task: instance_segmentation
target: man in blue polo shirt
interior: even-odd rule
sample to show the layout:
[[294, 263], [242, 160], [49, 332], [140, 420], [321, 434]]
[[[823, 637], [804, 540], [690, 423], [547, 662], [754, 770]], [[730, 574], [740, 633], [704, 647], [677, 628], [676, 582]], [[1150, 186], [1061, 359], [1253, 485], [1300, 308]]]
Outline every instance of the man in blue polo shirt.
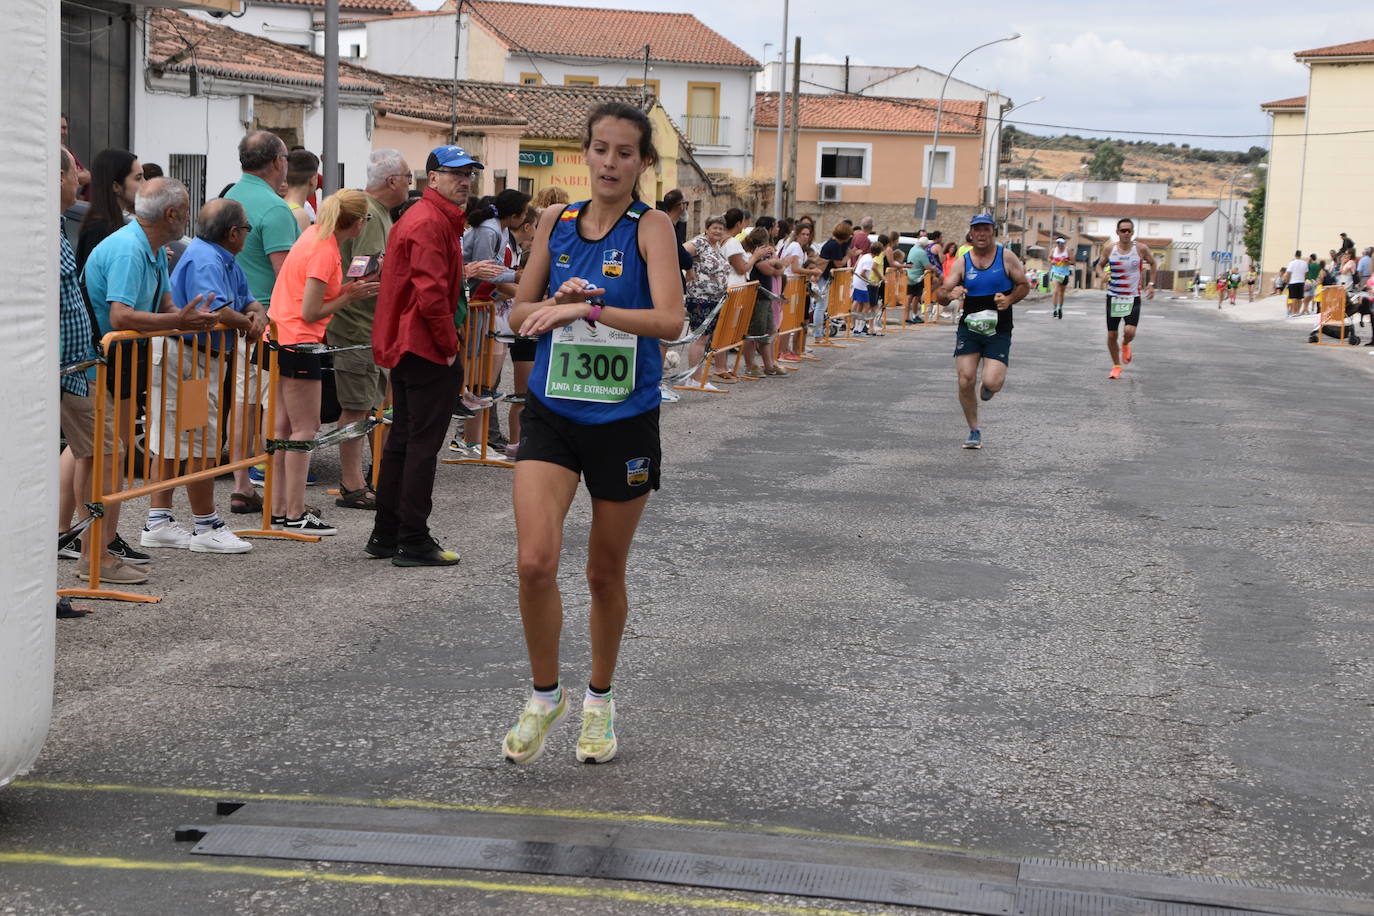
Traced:
[[[200, 308], [204, 298], [198, 296], [179, 309], [173, 304], [167, 265], [166, 244], [181, 237], [189, 220], [189, 199], [185, 186], [174, 179], [159, 178], [143, 184], [135, 201], [135, 219], [103, 240], [90, 255], [84, 269], [85, 286], [101, 336], [113, 330], [155, 331], [173, 329], [205, 331], [217, 324], [217, 315]], [[96, 393], [106, 399], [106, 410], [115, 416], [115, 436], [107, 456], [105, 484], [112, 491], [120, 486], [121, 443], [131, 441], [137, 402], [134, 385], [122, 386], [117, 379], [118, 396], [109, 391]], [[109, 545], [109, 554], [102, 558], [102, 568], [114, 572], [124, 563], [148, 564], [149, 556], [132, 548], [117, 533], [119, 502], [106, 508], [106, 523], [114, 538]], [[87, 579], [87, 567], [83, 566], [77, 576]]]
[[[189, 460], [188, 471], [216, 463], [227, 404], [221, 407], [221, 393], [227, 388], [223, 372], [231, 372], [236, 392], [235, 411], [242, 402], [245, 366], [233, 361], [234, 340], [243, 334], [251, 345], [260, 340], [267, 325], [266, 310], [250, 294], [246, 277], [235, 259], [251, 229], [241, 204], [228, 198], [208, 202], [199, 213], [197, 236], [185, 250], [170, 278], [172, 303], [179, 307], [199, 297], [228, 330], [197, 335], [184, 341], [168, 340], [162, 368], [153, 372], [146, 425], [149, 450], [168, 463], [163, 476], [176, 476], [178, 461]], [[201, 553], [246, 553], [253, 545], [230, 532], [215, 510], [213, 478], [185, 485], [194, 518], [193, 532], [173, 523], [171, 489], [150, 496], [147, 524], [140, 538], [142, 547], [182, 548]], [[178, 371], [184, 379], [207, 378], [208, 427], [180, 434], [177, 413], [180, 385], [174, 381]], [[243, 412], [229, 429], [244, 430]], [[222, 359], [217, 357], [222, 348], [231, 351]], [[242, 444], [235, 440], [230, 448], [239, 450]], [[169, 390], [161, 389], [165, 377]]]

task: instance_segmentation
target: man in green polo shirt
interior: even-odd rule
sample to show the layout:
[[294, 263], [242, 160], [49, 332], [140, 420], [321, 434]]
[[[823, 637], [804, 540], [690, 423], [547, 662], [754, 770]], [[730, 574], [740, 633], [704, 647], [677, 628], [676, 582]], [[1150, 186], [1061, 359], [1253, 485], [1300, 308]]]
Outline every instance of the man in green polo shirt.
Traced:
[[[299, 234], [299, 226], [288, 204], [276, 191], [285, 179], [288, 163], [288, 151], [284, 142], [274, 134], [260, 130], [248, 134], [239, 142], [238, 153], [243, 174], [238, 182], [226, 192], [225, 196], [242, 204], [251, 228], [243, 248], [236, 256], [236, 260], [245, 273], [252, 297], [270, 310], [270, 300], [277, 274]], [[248, 470], [234, 471], [235, 486], [230, 510], [241, 513], [260, 511], [261, 505], [255, 494]], [[239, 378], [248, 359], [248, 351], [243, 338], [239, 336], [236, 355]], [[246, 391], [234, 408], [243, 411], [246, 405], [241, 402], [264, 403], [260, 392]]]
[[238, 152], [243, 175], [225, 196], [242, 204], [252, 227], [244, 247], [236, 258], [248, 278], [250, 291], [256, 300], [270, 307], [270, 299], [278, 270], [299, 234], [298, 225], [287, 203], [276, 191], [286, 176], [288, 151], [284, 142], [269, 131], [256, 131], [245, 136], [239, 145]]

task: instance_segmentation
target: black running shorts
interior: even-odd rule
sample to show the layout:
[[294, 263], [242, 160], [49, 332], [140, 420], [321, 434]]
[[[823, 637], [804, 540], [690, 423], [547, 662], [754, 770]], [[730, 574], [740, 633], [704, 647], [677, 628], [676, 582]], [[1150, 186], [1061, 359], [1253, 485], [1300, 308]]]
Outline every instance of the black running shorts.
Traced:
[[1299, 282], [1287, 284], [1287, 299], [1290, 301], [1302, 301], [1305, 297], [1305, 282]]
[[660, 487], [661, 450], [658, 406], [640, 415], [602, 424], [579, 424], [555, 413], [530, 392], [520, 417], [521, 437], [516, 461], [544, 461], [559, 465], [580, 474], [592, 498], [620, 502], [636, 499]]
[[1109, 295], [1106, 302], [1107, 330], [1111, 332], [1116, 332], [1122, 322], [1130, 326], [1137, 326], [1140, 320], [1141, 310], [1141, 297], [1135, 296], [1132, 310], [1127, 316], [1111, 316], [1111, 296]]

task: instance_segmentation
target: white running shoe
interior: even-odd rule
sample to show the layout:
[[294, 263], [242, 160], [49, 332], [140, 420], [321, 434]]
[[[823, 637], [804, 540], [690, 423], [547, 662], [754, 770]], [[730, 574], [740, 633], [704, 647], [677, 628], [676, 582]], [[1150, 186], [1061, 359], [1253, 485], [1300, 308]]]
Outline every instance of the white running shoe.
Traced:
[[226, 526], [222, 524], [214, 528], [197, 531], [192, 534], [189, 548], [192, 552], [233, 554], [250, 552], [253, 548], [252, 544], [236, 535]]
[[681, 401], [681, 395], [670, 387], [666, 385], [661, 385], [660, 389], [661, 403], [675, 403]]
[[140, 543], [142, 547], [159, 548], [189, 549], [192, 535], [190, 531], [175, 523], [175, 520], [169, 520], [152, 529], [143, 528], [140, 537]]

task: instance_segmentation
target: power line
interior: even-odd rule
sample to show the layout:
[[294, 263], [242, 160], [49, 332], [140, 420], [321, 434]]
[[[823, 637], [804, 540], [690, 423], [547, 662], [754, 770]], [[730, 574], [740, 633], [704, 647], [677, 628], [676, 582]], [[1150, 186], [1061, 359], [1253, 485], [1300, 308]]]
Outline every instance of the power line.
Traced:
[[[1039, 127], [1065, 131], [1086, 132], [1115, 135], [1147, 136], [1166, 136], [1211, 139], [1275, 139], [1374, 134], [1374, 128], [1337, 131], [1286, 133], [1282, 134], [1262, 133], [1236, 134], [1193, 133], [1168, 130], [1115, 130], [1097, 127], [1088, 127], [1035, 122], [1018, 119], [1004, 119], [1003, 124]], [[917, 100], [886, 96], [868, 96], [851, 90], [847, 92], [841, 89], [801, 78], [802, 83], [827, 90], [832, 94], [855, 98], [872, 99], [879, 98], [898, 105], [933, 112], [937, 111], [937, 106], [925, 104]], [[998, 120], [990, 114], [956, 114], [955, 117], [982, 121]]]

